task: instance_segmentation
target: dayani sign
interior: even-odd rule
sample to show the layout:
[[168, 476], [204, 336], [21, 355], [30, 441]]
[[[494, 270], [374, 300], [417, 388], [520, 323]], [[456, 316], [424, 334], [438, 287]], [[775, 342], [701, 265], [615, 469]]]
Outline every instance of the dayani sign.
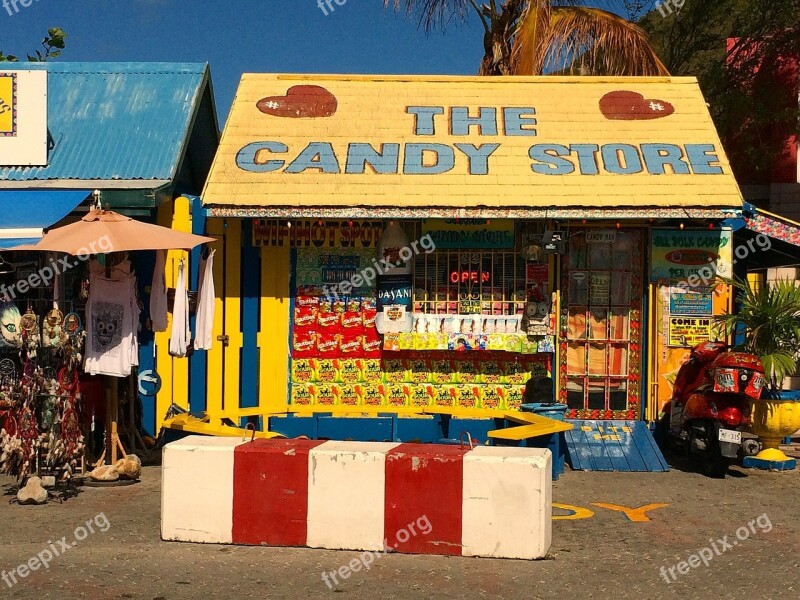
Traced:
[[[409, 126], [418, 142], [389, 141], [378, 143], [354, 140], [349, 142], [345, 150], [337, 150], [332, 141], [312, 141], [298, 148], [279, 140], [256, 141], [248, 144], [237, 153], [236, 162], [240, 169], [260, 173], [279, 172], [298, 174], [311, 171], [326, 174], [437, 175], [453, 171], [474, 176], [492, 175], [502, 141], [488, 141], [510, 137], [537, 138], [538, 113], [535, 105], [488, 107], [411, 105], [405, 108]], [[669, 172], [680, 175], [698, 174], [707, 175], [722, 174], [717, 147], [714, 143], [669, 144], [665, 143], [577, 143], [565, 144], [544, 142], [530, 144], [520, 162], [528, 161], [529, 168], [534, 174], [551, 176], [612, 174], [627, 175], [645, 172], [651, 175], [663, 175]], [[462, 142], [442, 143], [424, 140], [442, 130], [453, 139], [479, 136], [486, 143]]]
[[[495, 77], [243, 75], [203, 196], [204, 204], [235, 212], [252, 207], [280, 209], [274, 216], [292, 213], [299, 217], [375, 217], [375, 207], [401, 211], [411, 208], [443, 207], [442, 218], [450, 218], [454, 209], [485, 208], [492, 211], [539, 208], [741, 207], [743, 201], [695, 78]], [[306, 207], [328, 207], [332, 212], [303, 212]]]

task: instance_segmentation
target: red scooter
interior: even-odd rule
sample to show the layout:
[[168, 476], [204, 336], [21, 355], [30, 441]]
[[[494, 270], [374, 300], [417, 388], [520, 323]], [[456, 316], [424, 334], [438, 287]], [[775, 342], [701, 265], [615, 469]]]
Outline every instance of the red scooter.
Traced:
[[763, 364], [756, 356], [741, 352], [729, 352], [727, 344], [720, 342], [703, 342], [692, 348], [689, 360], [678, 371], [671, 400], [665, 406], [661, 424], [671, 445], [680, 447], [690, 455], [702, 457], [705, 474], [711, 477], [724, 478], [731, 463], [738, 455], [742, 442], [742, 431], [749, 424], [751, 400], [758, 399], [765, 382]]

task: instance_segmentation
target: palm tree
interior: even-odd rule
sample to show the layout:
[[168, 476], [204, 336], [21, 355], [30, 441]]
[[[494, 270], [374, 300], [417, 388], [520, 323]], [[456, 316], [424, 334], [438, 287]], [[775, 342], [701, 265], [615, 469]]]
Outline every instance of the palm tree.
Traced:
[[668, 75], [667, 71], [648, 41], [647, 34], [635, 24], [609, 11], [585, 6], [578, 0], [492, 0], [479, 6], [475, 0], [384, 0], [384, 5], [400, 9], [403, 4], [407, 14], [418, 14], [422, 26], [429, 31], [438, 24], [443, 26], [455, 19], [464, 21], [471, 11], [478, 14], [484, 29], [484, 56], [478, 72], [482, 75], [539, 75], [555, 71], [571, 74], [619, 75]]

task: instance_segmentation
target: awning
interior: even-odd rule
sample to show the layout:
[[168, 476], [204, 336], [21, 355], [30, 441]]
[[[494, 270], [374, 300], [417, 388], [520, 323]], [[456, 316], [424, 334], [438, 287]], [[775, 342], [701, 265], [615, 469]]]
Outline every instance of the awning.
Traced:
[[657, 214], [679, 219], [692, 210], [704, 210], [722, 219], [726, 210], [741, 209], [743, 200], [695, 77], [499, 77], [310, 75], [244, 74], [201, 200], [212, 216], [356, 218], [361, 217], [608, 218], [611, 213], [627, 218], [645, 218]]
[[91, 194], [91, 190], [0, 190], [0, 249], [13, 249], [18, 246], [37, 243], [42, 237], [44, 229], [53, 225], [68, 215]]
[[776, 214], [760, 209], [748, 204], [745, 205], [744, 219], [747, 229], [796, 246], [800, 246], [800, 224], [794, 221]]
[[736, 259], [743, 261], [749, 271], [778, 267], [800, 265], [800, 223], [779, 215], [766, 211], [745, 202], [740, 215], [728, 217], [721, 225], [730, 227], [736, 232], [737, 242], [735, 253]]

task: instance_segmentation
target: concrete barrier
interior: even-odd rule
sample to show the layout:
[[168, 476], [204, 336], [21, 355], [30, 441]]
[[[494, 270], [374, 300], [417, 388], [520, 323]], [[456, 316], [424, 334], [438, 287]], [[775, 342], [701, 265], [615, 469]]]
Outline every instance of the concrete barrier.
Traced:
[[257, 440], [243, 443], [239, 439], [192, 436], [165, 446], [163, 459], [162, 536], [164, 540], [254, 545], [305, 546], [320, 548], [533, 559], [545, 556], [551, 544], [552, 458], [548, 449], [492, 447], [463, 448], [443, 445], [299, 440]]

